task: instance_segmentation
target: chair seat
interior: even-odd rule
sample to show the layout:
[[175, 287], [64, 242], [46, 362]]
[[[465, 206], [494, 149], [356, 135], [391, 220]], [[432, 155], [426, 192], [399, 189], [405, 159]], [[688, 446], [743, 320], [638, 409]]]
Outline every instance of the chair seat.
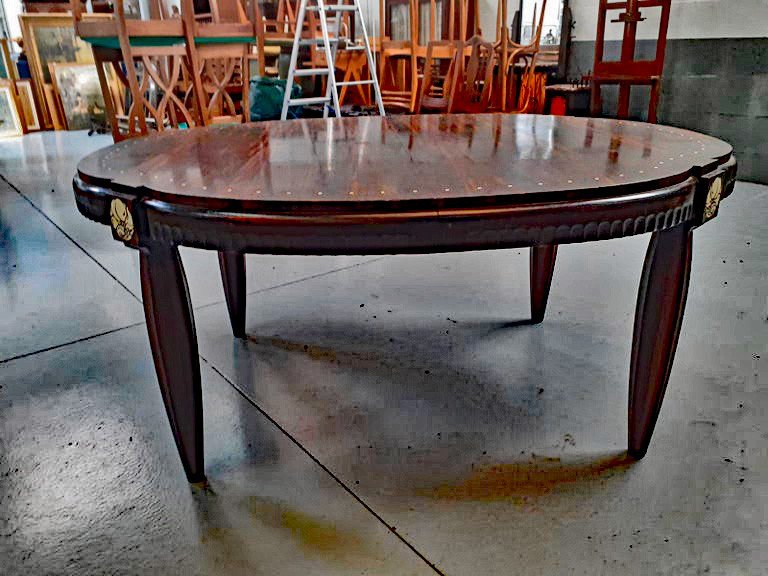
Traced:
[[385, 47], [382, 52], [385, 57], [392, 58], [399, 58], [410, 57], [413, 51], [409, 48], [393, 48]]
[[[153, 47], [174, 46], [184, 44], [184, 37], [170, 36], [154, 37], [134, 37], [130, 38], [130, 43], [132, 47]], [[93, 46], [101, 48], [120, 49], [119, 37], [115, 36], [106, 36], [102, 37], [82, 37], [82, 40]]]
[[214, 36], [207, 36], [203, 37], [195, 37], [195, 43], [199, 45], [210, 44], [233, 44], [256, 43], [256, 38], [252, 36], [222, 36], [218, 37]]
[[[148, 36], [146, 37], [130, 37], [130, 43], [132, 47], [154, 47], [173, 46], [184, 44], [185, 40], [183, 36], [179, 37], [175, 36]], [[195, 38], [195, 42], [201, 45], [208, 44], [232, 44], [255, 43], [255, 38], [251, 36], [246, 36], [242, 37], [209, 37]], [[117, 36], [106, 36], [102, 37], [82, 37], [82, 40], [95, 47], [116, 49], [120, 48], [119, 40]]]
[[[154, 20], [150, 21], [130, 20], [125, 21], [126, 31], [129, 37], [150, 38], [167, 38], [171, 37], [180, 38], [184, 36], [183, 22], [177, 18], [170, 20]], [[116, 19], [109, 17], [94, 18], [91, 14], [89, 17], [75, 23], [76, 34], [83, 38], [109, 38], [118, 36]]]

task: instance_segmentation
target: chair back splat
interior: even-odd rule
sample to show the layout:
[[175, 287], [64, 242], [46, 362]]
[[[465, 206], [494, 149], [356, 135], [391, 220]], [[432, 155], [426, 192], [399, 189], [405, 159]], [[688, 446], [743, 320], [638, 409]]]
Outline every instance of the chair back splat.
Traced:
[[448, 108], [450, 112], [471, 113], [478, 113], [487, 112], [490, 108], [493, 89], [494, 72], [497, 61], [497, 54], [493, 43], [485, 41], [479, 36], [474, 36], [467, 41], [459, 44], [454, 64], [454, 86], [451, 92]]

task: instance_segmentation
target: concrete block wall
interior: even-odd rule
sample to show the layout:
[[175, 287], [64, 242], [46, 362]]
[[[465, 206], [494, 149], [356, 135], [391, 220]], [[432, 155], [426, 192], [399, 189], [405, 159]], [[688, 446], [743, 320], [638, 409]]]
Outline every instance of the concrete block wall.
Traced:
[[[761, 0], [673, 0], [659, 113], [659, 122], [704, 132], [724, 139], [734, 146], [740, 164], [739, 178], [768, 184], [768, 2]], [[585, 73], [593, 67], [597, 14], [597, 0], [571, 0], [575, 21], [574, 40], [570, 63], [570, 75]], [[653, 14], [649, 13], [649, 25], [641, 28], [636, 54], [641, 57], [653, 55], [656, 42], [647, 39], [653, 24]], [[620, 26], [608, 28], [606, 55], [618, 55], [620, 48]], [[631, 113], [638, 118], [644, 118], [648, 102], [643, 94], [633, 95]], [[615, 95], [606, 90], [604, 106], [606, 110], [615, 110]]]

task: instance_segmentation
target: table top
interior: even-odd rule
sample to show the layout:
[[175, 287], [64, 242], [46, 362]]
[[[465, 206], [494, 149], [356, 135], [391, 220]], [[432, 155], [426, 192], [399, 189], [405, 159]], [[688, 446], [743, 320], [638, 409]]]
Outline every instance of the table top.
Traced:
[[626, 121], [556, 116], [482, 114], [369, 117], [266, 122], [166, 132], [139, 139], [128, 140], [92, 153], [78, 165], [78, 177], [87, 184], [173, 204], [268, 213], [303, 212], [349, 213], [417, 209], [465, 208], [593, 198], [612, 198], [669, 187], [727, 162], [733, 153], [730, 145], [715, 138], [671, 127]]

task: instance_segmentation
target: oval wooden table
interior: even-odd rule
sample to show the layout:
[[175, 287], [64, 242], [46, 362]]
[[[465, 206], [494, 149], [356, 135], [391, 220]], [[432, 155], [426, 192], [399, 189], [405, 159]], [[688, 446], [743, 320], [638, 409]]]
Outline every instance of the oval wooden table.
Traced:
[[114, 238], [140, 251], [141, 282], [148, 332], [161, 391], [187, 477], [191, 482], [204, 479], [201, 383], [195, 327], [178, 245], [217, 250], [234, 335], [245, 336], [245, 254], [366, 254], [419, 253], [531, 247], [531, 323], [543, 321], [558, 244], [594, 241], [652, 232], [638, 294], [629, 379], [629, 454], [641, 458], [647, 450], [670, 373], [687, 295], [693, 229], [717, 215], [719, 202], [733, 190], [737, 166], [730, 145], [710, 137], [670, 127], [614, 120], [526, 115], [440, 115], [354, 118], [261, 123], [170, 132], [115, 144], [81, 161], [74, 182], [76, 202], [82, 215], [111, 227]]

